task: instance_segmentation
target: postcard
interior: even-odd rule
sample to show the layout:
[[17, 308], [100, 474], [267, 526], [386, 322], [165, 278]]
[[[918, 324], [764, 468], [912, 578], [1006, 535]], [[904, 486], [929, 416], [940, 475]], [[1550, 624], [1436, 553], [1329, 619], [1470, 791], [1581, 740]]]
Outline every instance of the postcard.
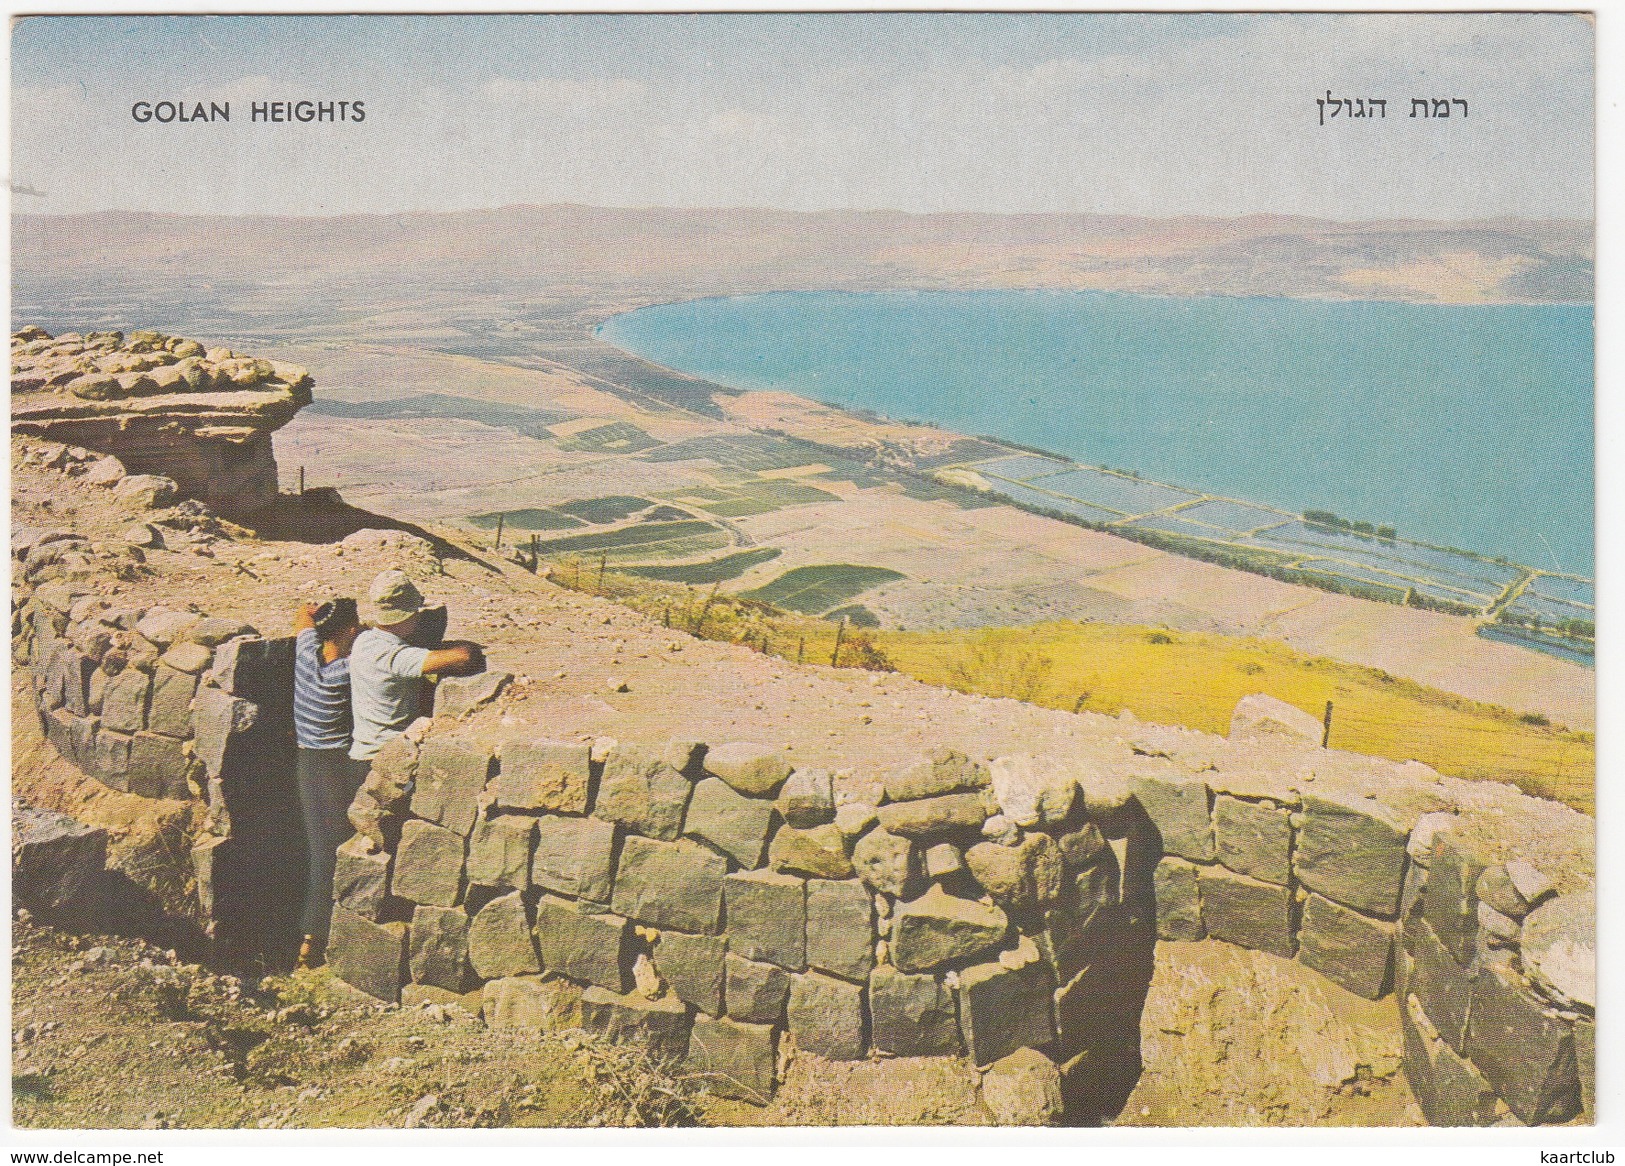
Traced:
[[1588, 13], [760, 13], [756, 14], [25, 16], [12, 24], [12, 1119], [15, 1131], [748, 1126], [1589, 1126], [1595, 1104], [1594, 22]]

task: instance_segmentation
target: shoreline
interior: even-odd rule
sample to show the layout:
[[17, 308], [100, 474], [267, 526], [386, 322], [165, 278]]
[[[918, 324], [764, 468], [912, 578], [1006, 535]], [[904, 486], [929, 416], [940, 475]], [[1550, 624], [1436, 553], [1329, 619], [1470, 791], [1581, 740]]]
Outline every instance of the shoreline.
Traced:
[[1594, 626], [1595, 577], [1573, 572], [1544, 569], [1503, 556], [1396, 536], [1375, 537], [1373, 524], [1340, 519], [1338, 527], [1316, 524], [1307, 517], [1313, 510], [1295, 513], [1274, 504], [1217, 494], [1119, 469], [1076, 461], [1069, 455], [996, 435], [960, 433], [933, 421], [898, 418], [879, 411], [820, 399], [799, 388], [754, 389], [731, 385], [660, 363], [604, 337], [604, 324], [646, 308], [791, 295], [855, 294], [904, 295], [1023, 292], [1167, 299], [1210, 299], [1391, 304], [1453, 308], [1491, 306], [1595, 307], [1590, 303], [1470, 304], [1389, 300], [1338, 300], [1283, 296], [1177, 295], [1128, 292], [1111, 289], [983, 288], [950, 289], [896, 289], [871, 292], [797, 289], [702, 296], [640, 304], [583, 324], [586, 337], [665, 374], [713, 385], [734, 396], [773, 391], [841, 414], [860, 424], [877, 422], [929, 429], [956, 443], [977, 441], [1003, 449], [1006, 456], [1032, 455], [1067, 466], [1192, 495], [1203, 502], [1227, 503], [1278, 516], [1283, 526], [1296, 522], [1327, 534], [1340, 534], [1393, 548], [1405, 548], [1518, 571], [1519, 576], [1479, 610], [1450, 601], [1428, 602], [1425, 593], [1407, 588], [1401, 600], [1390, 594], [1406, 576], [1395, 574], [1393, 583], [1328, 583], [1348, 576], [1269, 568], [1230, 560], [1223, 551], [1250, 549], [1220, 540], [1200, 540], [1122, 525], [1142, 515], [1100, 522], [1017, 498], [984, 479], [970, 485], [950, 475], [995, 459], [981, 458], [939, 466], [923, 473], [918, 467], [891, 467], [937, 484], [992, 496], [1018, 509], [1203, 561], [1376, 602], [1399, 603], [1476, 619], [1479, 636], [1594, 668], [1594, 641], [1535, 626], [1535, 634], [1521, 634], [1517, 621], [1502, 620], [1502, 612], [1537, 579], [1545, 577], [1592, 587], [1591, 622]]

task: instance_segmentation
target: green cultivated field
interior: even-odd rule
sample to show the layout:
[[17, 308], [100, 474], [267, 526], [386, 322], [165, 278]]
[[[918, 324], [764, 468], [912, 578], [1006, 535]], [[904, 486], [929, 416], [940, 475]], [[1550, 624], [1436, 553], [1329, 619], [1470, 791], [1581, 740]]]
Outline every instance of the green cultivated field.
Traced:
[[689, 584], [710, 584], [735, 579], [754, 566], [778, 557], [782, 552], [777, 547], [763, 547], [740, 552], [704, 562], [663, 566], [632, 565], [621, 568], [624, 574], [658, 581]]
[[548, 508], [524, 508], [510, 511], [483, 513], [469, 516], [468, 522], [479, 529], [494, 530], [500, 516], [507, 530], [544, 531], [578, 528], [583, 524], [577, 519]]
[[793, 569], [762, 587], [741, 593], [743, 597], [762, 601], [803, 614], [816, 615], [846, 603], [866, 591], [885, 583], [906, 578], [903, 574], [889, 569], [847, 564], [807, 566]]
[[620, 521], [650, 506], [650, 500], [641, 497], [613, 495], [595, 498], [581, 499], [556, 505], [555, 509], [595, 524], [606, 524]]

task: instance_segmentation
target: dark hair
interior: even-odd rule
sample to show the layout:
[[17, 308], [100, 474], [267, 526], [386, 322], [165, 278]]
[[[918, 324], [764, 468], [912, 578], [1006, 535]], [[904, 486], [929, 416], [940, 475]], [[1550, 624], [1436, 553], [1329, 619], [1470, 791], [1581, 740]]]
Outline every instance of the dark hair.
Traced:
[[324, 637], [359, 624], [357, 604], [353, 598], [343, 597], [325, 602], [318, 607], [313, 618], [314, 629], [319, 635]]

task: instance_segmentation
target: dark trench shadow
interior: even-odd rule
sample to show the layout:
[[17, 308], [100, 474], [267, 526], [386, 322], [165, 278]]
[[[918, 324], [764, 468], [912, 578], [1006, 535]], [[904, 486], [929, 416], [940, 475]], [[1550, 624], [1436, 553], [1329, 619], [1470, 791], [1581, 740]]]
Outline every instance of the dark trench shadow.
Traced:
[[498, 568], [464, 548], [415, 524], [365, 510], [345, 502], [336, 489], [323, 487], [300, 494], [280, 494], [273, 504], [241, 520], [262, 539], [319, 544], [336, 542], [362, 529], [397, 530], [425, 539], [441, 558], [469, 562], [496, 573]]

